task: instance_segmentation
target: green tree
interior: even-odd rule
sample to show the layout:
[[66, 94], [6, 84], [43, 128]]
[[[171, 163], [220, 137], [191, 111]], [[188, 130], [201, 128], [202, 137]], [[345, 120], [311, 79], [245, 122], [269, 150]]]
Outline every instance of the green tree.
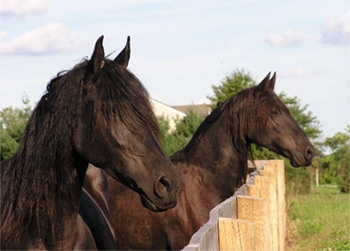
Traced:
[[254, 86], [256, 83], [253, 76], [250, 72], [245, 72], [244, 69], [238, 70], [238, 69], [231, 73], [232, 74], [226, 76], [221, 80], [221, 84], [217, 86], [213, 85], [212, 87], [214, 94], [214, 96], [208, 96], [207, 98], [212, 101], [212, 106], [213, 110], [215, 108], [217, 103], [228, 99], [232, 97], [239, 92], [243, 90]]
[[329, 137], [324, 140], [323, 146], [332, 152], [321, 159], [322, 165], [324, 169], [322, 175], [322, 181], [326, 183], [332, 183], [337, 184], [341, 192], [349, 192], [350, 180], [350, 126], [346, 126], [345, 133], [341, 132], [336, 133], [333, 137]]
[[350, 138], [350, 126], [347, 126], [346, 130], [345, 128], [345, 133], [340, 132], [336, 133], [333, 137], [329, 137], [325, 139], [324, 145], [330, 149], [338, 162], [340, 160], [347, 154], [349, 150]]
[[165, 144], [165, 140], [168, 135], [169, 135], [170, 125], [169, 120], [163, 116], [157, 116], [157, 119], [161, 133], [163, 146]]
[[204, 116], [197, 113], [191, 108], [186, 114], [186, 116], [180, 120], [176, 120], [176, 128], [173, 132], [169, 132], [170, 127], [169, 125], [169, 121], [163, 117], [158, 117], [158, 121], [163, 135], [163, 145], [166, 152], [169, 156], [184, 148], [188, 143], [199, 126], [205, 118]]
[[23, 104], [22, 108], [15, 107], [17, 108], [10, 107], [0, 110], [0, 151], [1, 159], [6, 159], [12, 157], [16, 153], [21, 139], [27, 123], [29, 117], [30, 117], [32, 110], [29, 99], [25, 95], [22, 100]]
[[186, 116], [176, 124], [176, 131], [175, 133], [182, 135], [186, 140], [187, 141], [186, 146], [188, 142], [189, 142], [193, 135], [205, 118], [204, 115], [199, 114], [194, 111], [194, 109], [190, 109], [187, 113], [186, 111]]
[[172, 133], [170, 130], [170, 124], [168, 119], [163, 116], [158, 116], [160, 117], [157, 117], [159, 125], [161, 130], [162, 136], [162, 144], [164, 149], [168, 156], [172, 155], [172, 154], [181, 149], [183, 149], [181, 147], [184, 143], [182, 142], [186, 141], [182, 138], [179, 138], [175, 136], [173, 131]]

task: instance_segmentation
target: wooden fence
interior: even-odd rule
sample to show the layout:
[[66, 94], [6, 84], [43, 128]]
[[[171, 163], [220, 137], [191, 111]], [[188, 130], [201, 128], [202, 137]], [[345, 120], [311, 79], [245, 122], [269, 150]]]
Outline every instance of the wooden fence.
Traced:
[[255, 161], [257, 167], [257, 171], [251, 173], [248, 182], [244, 185], [232, 196], [211, 210], [209, 221], [193, 235], [188, 246], [182, 249], [186, 251], [213, 250], [235, 250], [239, 251], [254, 250], [266, 250], [270, 251], [279, 250], [284, 250], [285, 245], [286, 223], [285, 181], [284, 160], [270, 160], [268, 161]]

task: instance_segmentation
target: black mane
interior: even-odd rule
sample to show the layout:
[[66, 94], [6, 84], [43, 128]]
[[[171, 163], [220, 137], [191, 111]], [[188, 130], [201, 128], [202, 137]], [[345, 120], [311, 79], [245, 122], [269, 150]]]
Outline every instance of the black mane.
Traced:
[[[88, 62], [85, 61], [75, 66], [72, 70], [61, 73], [51, 80], [47, 86], [47, 90], [34, 110], [29, 120], [19, 147], [17, 155], [12, 159], [13, 165], [1, 171], [2, 175], [1, 194], [2, 198], [1, 223], [2, 244], [12, 240], [20, 240], [23, 235], [31, 234], [49, 243], [55, 241], [61, 231], [63, 217], [77, 212], [79, 192], [71, 189], [74, 184], [83, 182], [80, 178], [79, 170], [73, 167], [87, 167], [87, 162], [79, 157], [74, 148], [73, 131], [77, 123], [77, 113], [80, 97], [89, 91], [89, 95], [93, 95], [94, 111], [103, 113], [104, 119], [108, 121], [117, 114], [120, 119], [132, 130], [137, 131], [137, 127], [145, 124], [152, 128], [153, 134], [159, 137], [160, 132], [148, 98], [148, 93], [137, 78], [127, 70], [111, 60], [105, 59], [105, 65], [97, 75], [92, 78], [86, 78]], [[91, 81], [98, 87], [91, 90], [86, 90], [87, 86], [86, 81]]]
[[112, 60], [106, 60], [103, 70], [105, 74], [95, 83], [99, 86], [98, 90], [100, 91], [101, 99], [108, 102], [104, 102], [106, 106], [102, 107], [107, 119], [111, 116], [111, 113], [117, 113], [119, 118], [131, 129], [136, 133], [138, 127], [146, 125], [151, 128], [155, 136], [159, 139], [161, 134], [159, 127], [149, 100], [149, 95], [147, 91], [140, 82], [137, 77], [124, 68], [120, 66]]
[[[205, 134], [204, 131], [219, 119], [220, 116], [223, 116], [224, 111], [227, 111], [226, 116], [230, 116], [223, 121], [227, 121], [229, 130], [226, 135], [221, 135], [219, 136], [225, 138], [230, 138], [239, 159], [238, 171], [237, 173], [239, 181], [239, 187], [245, 183], [248, 172], [248, 166], [247, 162], [249, 158], [252, 158], [251, 149], [251, 142], [248, 141], [245, 134], [251, 126], [251, 117], [259, 118], [253, 122], [258, 124], [258, 130], [262, 130], [265, 126], [268, 118], [266, 105], [259, 105], [260, 108], [265, 110], [255, 111], [251, 108], [255, 102], [269, 102], [269, 100], [258, 100], [254, 98], [254, 92], [256, 87], [252, 87], [241, 92], [223, 102], [219, 103], [217, 108], [213, 110], [213, 112], [207, 116], [205, 120], [196, 131], [191, 140], [185, 148], [172, 156], [172, 160], [178, 158], [183, 154], [190, 155], [193, 148], [193, 144], [196, 144], [197, 139]], [[191, 159], [195, 162], [192, 157], [187, 158]], [[222, 125], [217, 125], [221, 127]]]

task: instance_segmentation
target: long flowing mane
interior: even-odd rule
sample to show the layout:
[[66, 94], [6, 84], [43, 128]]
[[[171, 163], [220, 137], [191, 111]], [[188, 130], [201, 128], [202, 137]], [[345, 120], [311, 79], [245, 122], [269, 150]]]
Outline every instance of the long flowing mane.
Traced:
[[266, 125], [268, 117], [267, 112], [266, 106], [262, 104], [258, 104], [259, 110], [255, 111], [252, 107], [254, 103], [259, 102], [265, 102], [266, 100], [262, 101], [254, 98], [254, 92], [257, 87], [253, 87], [242, 91], [226, 101], [228, 108], [230, 112], [230, 116], [229, 120], [231, 124], [231, 137], [235, 148], [238, 154], [239, 158], [240, 182], [239, 186], [245, 184], [248, 172], [248, 164], [247, 162], [249, 158], [253, 158], [251, 150], [251, 142], [247, 141], [246, 134], [253, 125], [251, 120], [251, 118], [257, 118], [253, 123], [256, 123], [258, 131], [262, 131], [262, 130]]
[[[191, 149], [193, 149], [193, 144], [196, 144], [196, 139], [203, 136], [204, 132], [208, 127], [213, 125], [218, 120], [220, 116], [224, 116], [224, 112], [226, 109], [228, 118], [224, 120], [228, 125], [229, 130], [227, 135], [217, 135], [223, 138], [231, 138], [234, 149], [237, 153], [239, 163], [237, 167], [239, 170], [238, 174], [239, 176], [239, 180], [238, 185], [240, 186], [245, 183], [248, 172], [248, 163], [247, 165], [248, 158], [252, 158], [251, 149], [251, 142], [248, 141], [246, 137], [246, 133], [252, 125], [251, 122], [251, 117], [258, 118], [254, 123], [256, 123], [258, 130], [262, 130], [266, 125], [267, 119], [268, 117], [264, 108], [266, 105], [260, 105], [261, 110], [255, 111], [251, 108], [254, 102], [262, 102], [254, 99], [254, 92], [256, 87], [253, 87], [242, 91], [226, 101], [219, 103], [217, 108], [209, 115], [196, 131], [192, 139], [186, 147], [181, 151], [175, 154], [173, 158], [176, 158], [185, 152], [189, 155], [191, 155]], [[216, 126], [224, 126], [219, 124]], [[191, 157], [187, 158], [191, 160]]]
[[[40, 238], [47, 242], [55, 241], [62, 231], [64, 217], [71, 215], [77, 212], [79, 194], [83, 180], [84, 175], [79, 167], [87, 168], [87, 162], [79, 157], [74, 148], [73, 135], [77, 120], [77, 112], [81, 95], [86, 95], [85, 76], [87, 69], [87, 60], [75, 66], [72, 70], [60, 74], [49, 82], [46, 94], [42, 97], [29, 120], [17, 153], [9, 166], [2, 170], [1, 185], [1, 232], [2, 243], [20, 239], [27, 234]], [[94, 80], [93, 84], [97, 86], [94, 90], [94, 112], [101, 112], [106, 121], [110, 121], [111, 116], [118, 116], [132, 131], [144, 124], [151, 128], [155, 136], [159, 137], [160, 132], [148, 98], [148, 93], [137, 78], [127, 70], [120, 66], [114, 61], [106, 59], [104, 67]], [[79, 182], [80, 187], [74, 187]]]

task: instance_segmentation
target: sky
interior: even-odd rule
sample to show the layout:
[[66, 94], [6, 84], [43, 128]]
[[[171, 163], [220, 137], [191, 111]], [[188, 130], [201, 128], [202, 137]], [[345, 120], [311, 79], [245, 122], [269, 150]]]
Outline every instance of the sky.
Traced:
[[330, 1], [302, 0], [285, 1], [185, 0], [172, 1], [168, 0], [104, 0], [100, 1], [84, 0], [0, 0], [0, 109], [11, 106], [22, 107], [22, 97], [26, 94], [33, 104], [39, 100], [45, 91], [47, 83], [59, 72], [70, 69], [85, 58], [90, 58], [95, 42], [100, 35], [104, 35], [104, 43], [105, 53], [113, 59], [125, 46], [127, 36], [131, 36], [131, 59], [128, 67], [143, 83], [152, 97], [168, 105], [184, 105], [209, 103], [207, 96], [213, 96], [212, 85], [220, 85], [223, 78], [238, 69], [250, 72], [258, 83], [270, 72], [276, 72], [277, 76], [275, 91], [278, 94], [284, 92], [289, 97], [297, 96], [302, 106], [307, 105], [307, 111], [312, 113], [318, 120], [324, 137], [330, 137], [339, 132], [345, 132], [345, 128], [350, 124], [350, 1], [328, 0]]

